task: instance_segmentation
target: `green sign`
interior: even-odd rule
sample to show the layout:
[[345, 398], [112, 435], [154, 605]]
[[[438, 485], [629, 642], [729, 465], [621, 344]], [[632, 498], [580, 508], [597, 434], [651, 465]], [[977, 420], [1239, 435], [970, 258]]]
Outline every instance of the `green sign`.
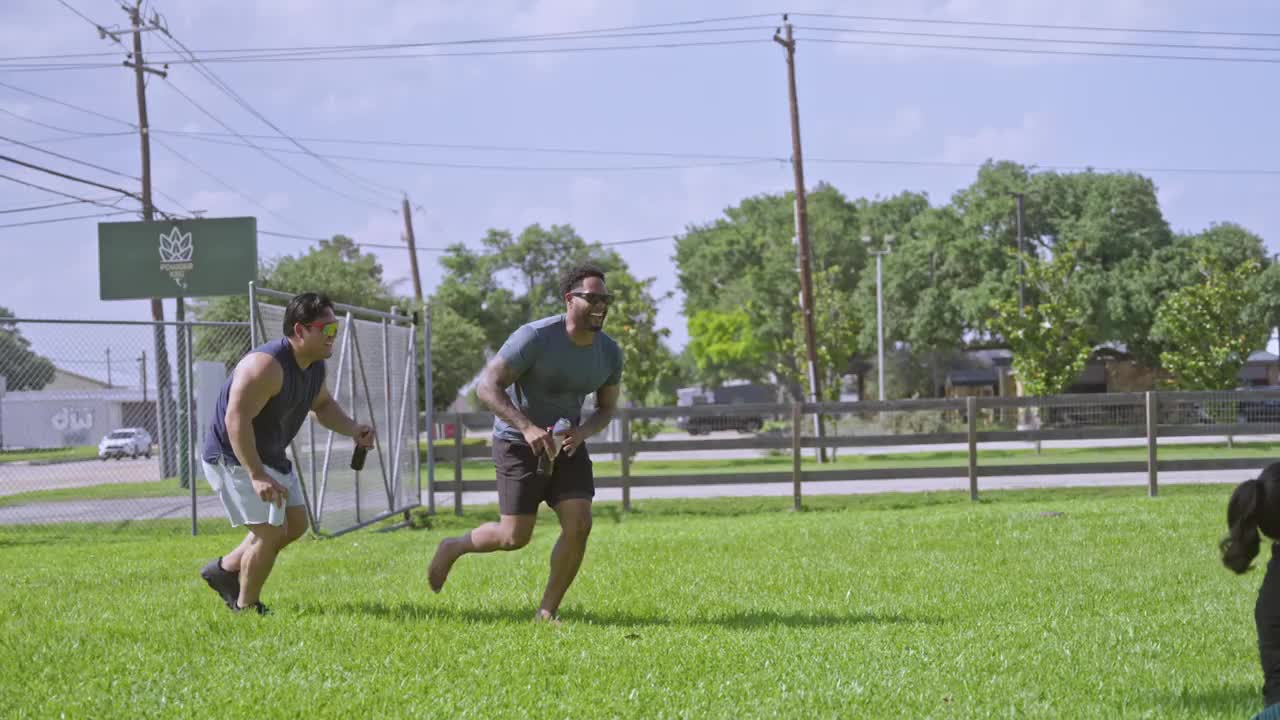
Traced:
[[149, 222], [98, 223], [100, 297], [104, 300], [214, 296], [247, 293], [248, 283], [256, 279], [258, 267], [256, 217], [238, 217]]

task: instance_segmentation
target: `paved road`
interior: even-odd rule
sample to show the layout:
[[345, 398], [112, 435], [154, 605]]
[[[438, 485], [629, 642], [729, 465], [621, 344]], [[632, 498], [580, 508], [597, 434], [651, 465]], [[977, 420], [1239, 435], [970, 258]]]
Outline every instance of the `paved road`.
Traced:
[[162, 479], [158, 457], [148, 459], [94, 460], [46, 464], [33, 464], [13, 462], [0, 464], [0, 495], [9, 495], [31, 491], [119, 483], [149, 482]]

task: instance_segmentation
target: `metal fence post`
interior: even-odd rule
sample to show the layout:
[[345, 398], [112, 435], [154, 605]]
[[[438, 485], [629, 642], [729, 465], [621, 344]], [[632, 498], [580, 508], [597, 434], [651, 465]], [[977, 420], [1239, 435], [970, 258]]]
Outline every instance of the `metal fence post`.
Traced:
[[1148, 492], [1149, 497], [1156, 497], [1158, 493], [1157, 448], [1157, 421], [1158, 399], [1155, 391], [1147, 391], [1145, 396], [1146, 414], [1147, 438]]
[[978, 398], [970, 395], [966, 400], [968, 459], [969, 494], [971, 501], [978, 501], [977, 458], [977, 420]]
[[185, 345], [185, 367], [180, 370], [185, 376], [185, 422], [184, 435], [187, 439], [184, 463], [188, 471], [187, 475], [190, 485], [191, 513], [191, 532], [194, 537], [197, 533], [197, 486], [195, 465], [196, 447], [196, 440], [193, 436], [192, 432], [194, 381], [193, 367], [194, 363], [192, 338], [193, 330], [189, 323], [184, 326], [180, 326], [180, 330], [185, 329], [185, 337], [180, 339]]
[[799, 401], [792, 404], [792, 454], [793, 466], [792, 470], [793, 486], [793, 510], [798, 511], [802, 509], [802, 457], [801, 453], [802, 439], [802, 433], [803, 405]]
[[[359, 415], [357, 399], [356, 376], [356, 364], [362, 362], [358, 354], [354, 354], [348, 367], [350, 384], [349, 396], [350, 404], [350, 415], [353, 421], [359, 423]], [[355, 510], [355, 515], [357, 524], [361, 522], [361, 503], [360, 470], [354, 470], [353, 475]], [[347, 328], [352, 337], [352, 349], [355, 350], [357, 328], [351, 313], [347, 313]], [[369, 422], [373, 424], [372, 417]]]
[[423, 308], [423, 349], [424, 353], [423, 364], [423, 373], [424, 409], [427, 438], [426, 460], [427, 472], [427, 506], [429, 515], [434, 515], [436, 511], [435, 504], [435, 418], [432, 379], [432, 334], [431, 307], [429, 302]]
[[454, 439], [454, 509], [455, 515], [462, 516], [463, 455], [464, 448], [463, 435], [463, 415], [459, 411], [455, 416]]
[[623, 512], [629, 512], [631, 508], [630, 483], [631, 437], [630, 414], [629, 408], [623, 407], [620, 411], [619, 423], [621, 436], [621, 475]]

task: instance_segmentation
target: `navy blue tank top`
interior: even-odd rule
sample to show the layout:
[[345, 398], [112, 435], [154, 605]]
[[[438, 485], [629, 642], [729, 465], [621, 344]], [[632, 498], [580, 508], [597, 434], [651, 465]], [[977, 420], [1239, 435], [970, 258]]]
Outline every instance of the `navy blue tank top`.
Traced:
[[[283, 382], [279, 393], [272, 397], [252, 421], [257, 451], [264, 465], [285, 474], [293, 470], [285, 451], [305, 420], [325, 380], [325, 361], [316, 361], [304, 370], [297, 363], [291, 346], [286, 338], [279, 338], [251, 350], [273, 356], [283, 369]], [[202, 458], [212, 464], [222, 461], [226, 463], [239, 464], [229, 439], [225, 419], [234, 372], [225, 382], [220, 393], [211, 423], [203, 445]]]

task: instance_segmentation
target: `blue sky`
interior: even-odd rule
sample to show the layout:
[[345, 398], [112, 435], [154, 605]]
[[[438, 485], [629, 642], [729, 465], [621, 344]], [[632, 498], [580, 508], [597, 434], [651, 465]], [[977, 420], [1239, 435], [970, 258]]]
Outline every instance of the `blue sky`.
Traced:
[[[1280, 152], [1272, 143], [1277, 65], [1000, 54], [816, 43], [810, 37], [854, 37], [797, 29], [799, 94], [808, 185], [827, 180], [853, 198], [923, 190], [938, 205], [972, 181], [977, 164], [990, 157], [1034, 164], [1132, 168], [1280, 168]], [[359, 138], [436, 143], [789, 157], [790, 147], [783, 50], [769, 41], [774, 19], [733, 23], [762, 29], [716, 37], [759, 38], [758, 44], [554, 55], [472, 56], [341, 62], [218, 64], [211, 69], [273, 123], [299, 138]], [[1280, 29], [1280, 9], [1259, 9], [1259, 3], [1099, 0], [1059, 3], [1002, 0], [796, 3], [786, 8], [763, 2], [636, 2], [632, 0], [347, 3], [156, 0], [174, 35], [192, 49], [412, 42], [554, 32], [791, 10], [956, 20], [1262, 32]], [[349, 170], [411, 195], [419, 245], [476, 244], [489, 227], [517, 230], [531, 223], [571, 223], [587, 240], [608, 242], [675, 233], [711, 219], [747, 195], [788, 190], [793, 180], [785, 162], [714, 167], [706, 160], [371, 147], [307, 142], [317, 152], [450, 163], [550, 166], [569, 169], [530, 171], [416, 167], [343, 160]], [[379, 190], [376, 199], [309, 157], [278, 155], [283, 161], [327, 185], [370, 198], [372, 206], [327, 193], [252, 150], [160, 134], [172, 147], [275, 212], [270, 215], [185, 164], [163, 147], [153, 147], [155, 188], [210, 216], [257, 215], [260, 229], [314, 236], [344, 233], [368, 243], [399, 243], [398, 194]], [[149, 318], [145, 302], [98, 300], [96, 219], [0, 230], [0, 303], [27, 317]], [[1175, 230], [1195, 231], [1217, 221], [1236, 221], [1263, 236], [1275, 253], [1280, 225], [1274, 210], [1280, 175], [1152, 172], [1166, 217]], [[112, 51], [89, 24], [52, 0], [7, 0], [0, 38], [6, 56]], [[175, 93], [171, 83], [241, 133], [273, 132], [184, 64], [149, 83], [150, 118], [156, 130], [223, 130]], [[0, 66], [0, 81], [132, 122], [137, 121], [132, 72], [122, 67], [54, 72], [11, 72]], [[125, 127], [0, 87], [0, 108], [31, 120], [85, 132], [119, 132]], [[133, 175], [139, 166], [136, 136], [67, 139], [40, 146]], [[658, 277], [659, 290], [676, 289], [670, 240], [619, 247], [637, 275]], [[797, 25], [1066, 38], [1044, 31], [794, 18]], [[1147, 36], [1134, 33], [1074, 33], [1076, 38], [1279, 47], [1280, 37]], [[1, 142], [7, 154], [132, 189], [134, 182]], [[0, 112], [0, 135], [29, 143], [62, 134]], [[109, 0], [66, 0], [99, 24], [124, 24], [125, 14]], [[0, 180], [0, 209], [59, 199]], [[664, 304], [660, 316], [678, 349], [688, 339], [679, 296]], [[376, 249], [389, 276], [411, 293], [404, 250]], [[817, 157], [960, 163], [959, 167], [819, 163]], [[267, 257], [304, 251], [305, 241], [261, 237], [260, 252]], [[3, 173], [88, 196], [94, 191], [9, 167]], [[0, 216], [4, 223], [92, 212], [73, 207]], [[427, 292], [438, 283], [440, 269], [430, 255], [421, 262]], [[617, 166], [698, 164], [702, 166], [626, 171]], [[1108, 51], [1187, 53], [1181, 50], [1098, 49]], [[162, 49], [158, 36], [147, 35], [147, 50]]]

